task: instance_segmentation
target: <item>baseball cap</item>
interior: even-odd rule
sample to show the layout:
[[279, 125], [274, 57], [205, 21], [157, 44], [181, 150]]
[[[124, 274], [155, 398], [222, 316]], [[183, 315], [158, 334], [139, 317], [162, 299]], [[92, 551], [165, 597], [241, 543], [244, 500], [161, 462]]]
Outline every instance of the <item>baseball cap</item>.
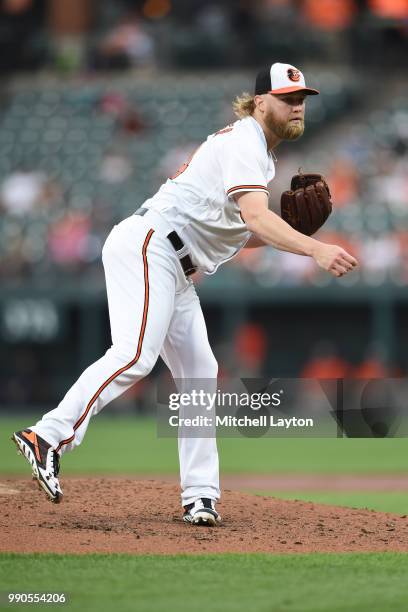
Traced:
[[306, 87], [304, 77], [301, 71], [292, 65], [276, 62], [270, 67], [262, 70], [257, 74], [255, 88], [255, 95], [265, 94], [266, 93], [281, 94], [302, 91], [308, 95], [315, 95], [320, 94], [318, 90]]

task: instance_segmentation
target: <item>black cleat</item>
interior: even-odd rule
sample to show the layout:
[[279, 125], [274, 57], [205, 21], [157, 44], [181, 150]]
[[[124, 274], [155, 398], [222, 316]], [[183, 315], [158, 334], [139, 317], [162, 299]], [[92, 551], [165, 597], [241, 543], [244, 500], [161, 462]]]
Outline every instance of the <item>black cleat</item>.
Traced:
[[58, 479], [59, 467], [59, 455], [45, 440], [29, 429], [14, 432], [11, 439], [16, 445], [19, 450], [19, 454], [23, 455], [31, 465], [33, 477], [38, 483], [41, 488], [46, 492], [47, 496], [52, 502], [57, 503], [61, 501], [63, 494]]
[[183, 519], [184, 521], [195, 525], [214, 526], [221, 522], [221, 517], [215, 509], [215, 502], [208, 498], [200, 498], [184, 507], [184, 512]]

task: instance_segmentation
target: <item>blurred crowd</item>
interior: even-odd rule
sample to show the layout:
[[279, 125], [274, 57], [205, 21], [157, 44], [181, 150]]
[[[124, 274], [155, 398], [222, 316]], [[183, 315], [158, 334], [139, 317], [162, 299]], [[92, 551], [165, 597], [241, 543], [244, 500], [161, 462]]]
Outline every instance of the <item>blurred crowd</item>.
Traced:
[[[79, 305], [83, 288], [104, 288], [101, 248], [113, 225], [133, 212], [171, 176], [204, 138], [234, 120], [230, 101], [237, 94], [252, 87], [254, 69], [270, 61], [287, 61], [304, 68], [310, 85], [321, 89], [321, 95], [308, 102], [305, 136], [298, 142], [277, 148], [276, 177], [271, 184], [270, 207], [278, 213], [280, 195], [299, 168], [325, 173], [332, 193], [335, 211], [317, 237], [347, 247], [361, 262], [358, 270], [337, 282], [307, 259], [270, 248], [244, 250], [213, 277], [196, 274], [195, 283], [216, 287], [234, 285], [241, 292], [249, 289], [335, 285], [373, 287], [385, 292], [388, 286], [406, 286], [408, 279], [408, 108], [405, 73], [408, 44], [408, 0], [122, 0], [0, 0], [0, 74], [13, 77], [18, 71], [20, 79], [2, 78], [0, 108], [0, 281], [4, 288], [52, 288], [56, 298], [60, 287], [74, 286]], [[298, 375], [308, 378], [372, 378], [403, 375], [407, 368], [403, 348], [398, 355], [384, 351], [388, 340], [370, 328], [367, 336], [381, 341], [373, 345], [360, 338], [334, 338], [331, 314], [325, 313], [323, 338], [296, 338], [297, 351], [283, 344], [299, 332], [289, 326], [275, 329], [273, 320], [242, 312], [224, 345], [222, 329], [213, 344], [224, 380], [235, 376]], [[57, 327], [74, 329], [84, 313], [60, 314], [53, 304], [22, 304], [20, 310], [12, 300], [2, 314], [2, 336], [9, 311], [11, 331], [17, 330], [16, 317], [26, 335], [8, 338], [14, 349], [1, 357], [0, 405], [51, 402], [69, 384], [61, 377], [73, 367], [76, 335], [60, 350]], [[152, 378], [131, 390], [123, 401], [148, 410], [154, 403]], [[29, 334], [33, 320], [43, 335]], [[219, 322], [209, 319], [211, 334]], [[29, 342], [38, 342], [34, 353]], [[353, 354], [354, 345], [365, 345]]]
[[[48, 274], [56, 276], [61, 272], [70, 275], [88, 277], [92, 275], [92, 263], [99, 263], [103, 243], [114, 222], [121, 218], [115, 188], [122, 185], [133, 174], [134, 162], [123, 149], [123, 144], [145, 130], [143, 121], [122, 95], [115, 92], [97, 95], [90, 102], [91, 114], [88, 121], [82, 112], [82, 99], [78, 100], [78, 112], [72, 110], [72, 99], [68, 101], [66, 114], [57, 94], [40, 93], [36, 103], [23, 104], [27, 98], [25, 94], [13, 100], [3, 117], [0, 139], [3, 144], [0, 160], [3, 177], [0, 187], [0, 208], [2, 215], [0, 226], [2, 241], [0, 248], [0, 276], [11, 281], [33, 278], [40, 283]], [[58, 109], [52, 117], [47, 116], [50, 108]], [[128, 197], [135, 199], [133, 185]], [[111, 186], [113, 193], [106, 193]], [[114, 143], [109, 139], [114, 134]]]
[[[332, 129], [330, 138], [324, 143], [324, 150], [306, 156], [307, 169], [322, 171], [329, 184], [334, 204], [333, 215], [316, 236], [323, 241], [342, 245], [356, 256], [360, 263], [360, 269], [342, 281], [349, 285], [361, 282], [379, 287], [385, 280], [405, 287], [408, 280], [408, 105], [404, 96], [391, 96], [385, 107], [364, 114], [363, 119], [349, 123], [342, 121], [339, 129]], [[322, 284], [332, 281], [318, 271], [311, 260], [271, 249], [266, 252], [254, 249], [242, 251], [235, 261], [263, 284], [282, 284], [293, 285], [305, 283]], [[271, 199], [275, 208], [280, 194], [290, 183], [290, 177], [300, 167], [305, 165], [303, 154], [294, 152], [281, 159], [278, 150], [277, 177], [271, 185]], [[320, 147], [321, 139], [316, 139], [315, 144]]]
[[178, 67], [178, 68], [234, 66], [247, 66], [261, 63], [266, 55], [283, 55], [293, 63], [306, 60], [351, 62], [355, 65], [403, 65], [403, 57], [407, 50], [408, 40], [407, 30], [408, 0], [237, 0], [196, 0], [105, 0], [99, 3], [88, 0], [72, 0], [64, 3], [52, 0], [2, 0], [0, 7], [0, 71], [5, 72], [33, 70], [46, 67], [66, 71], [88, 71]]
[[[30, 279], [39, 284], [62, 274], [77, 279], [103, 281], [100, 253], [105, 239], [114, 224], [137, 209], [189, 156], [203, 138], [231, 120], [230, 98], [236, 84], [227, 82], [223, 92], [214, 84], [220, 98], [213, 94], [208, 80], [206, 99], [188, 81], [183, 87], [181, 83], [169, 93], [165, 83], [154, 92], [149, 83], [141, 87], [135, 98], [124, 90], [78, 88], [67, 93], [43, 91], [31, 98], [26, 91], [11, 96], [8, 105], [1, 115], [0, 145], [0, 278], [14, 284]], [[276, 177], [271, 184], [270, 207], [278, 212], [281, 192], [288, 188], [291, 177], [299, 167], [324, 173], [332, 193], [335, 211], [318, 235], [322, 240], [343, 245], [357, 257], [361, 265], [358, 271], [340, 281], [349, 284], [363, 283], [378, 287], [385, 281], [405, 286], [408, 278], [408, 105], [401, 92], [387, 98], [379, 109], [363, 111], [360, 104], [357, 115], [341, 116], [306, 140], [277, 150]], [[242, 282], [256, 282], [261, 286], [290, 285], [321, 285], [332, 282], [330, 277], [318, 269], [311, 260], [269, 248], [244, 250], [219, 272]], [[196, 282], [204, 279], [197, 275]]]

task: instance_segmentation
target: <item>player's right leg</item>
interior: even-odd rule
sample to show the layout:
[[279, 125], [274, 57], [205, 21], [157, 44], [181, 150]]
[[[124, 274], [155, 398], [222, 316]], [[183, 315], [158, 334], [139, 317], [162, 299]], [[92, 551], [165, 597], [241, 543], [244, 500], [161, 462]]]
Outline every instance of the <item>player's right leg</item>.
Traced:
[[91, 416], [98, 413], [103, 407], [149, 373], [157, 359], [166, 334], [173, 311], [175, 293], [180, 282], [185, 282], [179, 263], [169, 241], [149, 226], [143, 217], [134, 216], [127, 219], [113, 229], [104, 246], [103, 261], [105, 270], [112, 338], [112, 346], [103, 357], [87, 368], [67, 393], [57, 408], [47, 413], [34, 426], [13, 434], [13, 440], [32, 467], [33, 475], [52, 501], [58, 502], [63, 495], [58, 480], [59, 456], [80, 444], [84, 436]]
[[[199, 300], [192, 282], [185, 290], [176, 294], [173, 316], [161, 351], [161, 355], [171, 372], [178, 388], [178, 392], [190, 394], [194, 392], [216, 394], [218, 366], [209, 343], [206, 326]], [[198, 525], [214, 526], [222, 520], [214, 505], [220, 499], [219, 464], [216, 440], [215, 409], [205, 405], [198, 412], [208, 417], [214, 422], [213, 427], [197, 427], [193, 430], [179, 426], [178, 431], [178, 442], [180, 469], [180, 480], [182, 491], [182, 505], [184, 509], [183, 521]], [[197, 415], [197, 409], [180, 406], [179, 413], [180, 417], [193, 417]]]

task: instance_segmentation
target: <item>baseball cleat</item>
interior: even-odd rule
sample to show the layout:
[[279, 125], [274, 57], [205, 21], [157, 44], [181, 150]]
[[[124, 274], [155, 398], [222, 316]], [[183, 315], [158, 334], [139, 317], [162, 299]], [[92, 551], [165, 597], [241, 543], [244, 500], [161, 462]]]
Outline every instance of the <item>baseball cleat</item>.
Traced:
[[194, 502], [185, 506], [184, 507], [183, 521], [196, 525], [210, 526], [212, 527], [221, 522], [221, 517], [215, 509], [215, 505], [214, 501], [208, 498], [199, 498]]
[[55, 450], [42, 438], [30, 429], [14, 432], [11, 438], [18, 448], [18, 454], [22, 454], [31, 465], [33, 480], [36, 480], [40, 488], [46, 492], [47, 496], [52, 502], [57, 503], [61, 501], [63, 494], [58, 479], [59, 467], [59, 457]]

